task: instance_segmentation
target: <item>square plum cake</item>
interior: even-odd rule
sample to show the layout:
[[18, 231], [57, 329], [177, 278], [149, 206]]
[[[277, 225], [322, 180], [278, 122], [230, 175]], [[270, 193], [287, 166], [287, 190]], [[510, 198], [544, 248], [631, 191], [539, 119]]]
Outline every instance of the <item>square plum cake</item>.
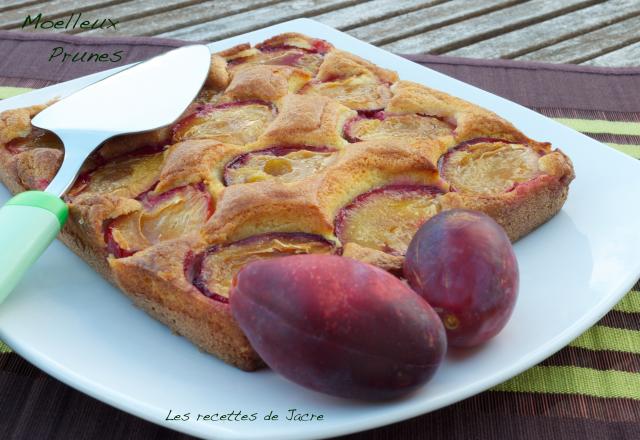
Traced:
[[[175, 125], [151, 132], [114, 138], [104, 143], [87, 161], [74, 185], [65, 196], [71, 215], [59, 238], [141, 308], [202, 349], [243, 370], [253, 370], [264, 365], [233, 318], [229, 307], [229, 290], [235, 273], [248, 262], [296, 254], [337, 254], [375, 265], [399, 276], [407, 246], [420, 225], [443, 209], [464, 208], [485, 212], [502, 226], [513, 242], [557, 214], [565, 201], [574, 173], [570, 158], [547, 143], [532, 140], [496, 114], [460, 99], [416, 83], [400, 80], [397, 74], [337, 48], [322, 40], [288, 32], [253, 46], [243, 44], [212, 55], [209, 76], [200, 94]], [[55, 135], [32, 126], [29, 120], [48, 104], [36, 106], [6, 111], [0, 115], [0, 178], [12, 192], [45, 188], [57, 171], [65, 150]]]

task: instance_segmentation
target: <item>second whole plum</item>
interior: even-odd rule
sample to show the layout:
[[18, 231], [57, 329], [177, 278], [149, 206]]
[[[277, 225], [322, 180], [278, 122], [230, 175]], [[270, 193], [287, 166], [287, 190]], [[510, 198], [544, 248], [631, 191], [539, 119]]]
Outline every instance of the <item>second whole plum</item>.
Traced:
[[504, 230], [492, 218], [481, 212], [459, 209], [454, 209], [439, 213], [423, 224], [411, 241], [406, 256], [403, 269], [404, 275], [412, 288], [424, 298], [440, 316], [447, 332], [448, 344], [455, 347], [470, 347], [482, 344], [500, 332], [509, 320], [516, 301], [519, 284], [519, 274], [517, 260], [511, 244]]

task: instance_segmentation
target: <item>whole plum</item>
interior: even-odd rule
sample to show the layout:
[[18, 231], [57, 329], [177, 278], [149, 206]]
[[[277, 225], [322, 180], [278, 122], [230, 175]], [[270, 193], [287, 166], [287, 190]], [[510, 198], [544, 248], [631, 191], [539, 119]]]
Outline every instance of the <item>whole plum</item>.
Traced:
[[410, 285], [430, 304], [439, 315], [446, 329], [449, 346], [470, 347], [484, 343], [501, 331], [510, 317], [516, 301], [519, 282], [518, 264], [511, 244], [504, 230], [492, 218], [481, 212], [459, 209], [441, 212], [424, 223], [410, 242], [404, 263], [403, 272]]
[[355, 260], [333, 255], [297, 255], [249, 263], [236, 274], [230, 294], [231, 309], [234, 317], [254, 348], [270, 368], [297, 384], [335, 396], [368, 400], [380, 400], [394, 398], [414, 390], [431, 378], [441, 362], [446, 350], [446, 335], [440, 319], [430, 306], [404, 283], [383, 270]]

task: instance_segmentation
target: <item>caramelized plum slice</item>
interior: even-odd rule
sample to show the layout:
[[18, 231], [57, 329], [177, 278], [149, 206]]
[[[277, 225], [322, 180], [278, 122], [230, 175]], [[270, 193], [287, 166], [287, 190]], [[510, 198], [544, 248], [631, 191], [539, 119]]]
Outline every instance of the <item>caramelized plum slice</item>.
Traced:
[[362, 114], [349, 120], [345, 126], [344, 132], [346, 139], [350, 142], [356, 142], [364, 140], [370, 140], [393, 137], [408, 137], [426, 139], [433, 139], [451, 134], [454, 127], [442, 119], [433, 116], [417, 114], [401, 115], [387, 115], [382, 111], [371, 114]]
[[375, 110], [385, 107], [391, 96], [389, 85], [377, 81], [373, 81], [369, 78], [364, 76], [356, 76], [337, 81], [321, 82], [312, 82], [303, 88], [302, 93], [306, 93], [319, 94], [336, 100], [348, 107], [355, 110]]
[[284, 182], [292, 182], [313, 175], [327, 166], [333, 158], [335, 150], [321, 147], [277, 147], [244, 154], [239, 156], [226, 165], [224, 175], [224, 181], [226, 186], [242, 183], [247, 183], [277, 178]]
[[90, 192], [100, 194], [111, 194], [124, 197], [134, 197], [152, 187], [158, 179], [164, 158], [163, 153], [165, 146], [145, 148], [136, 153], [128, 154], [111, 160], [80, 176], [67, 195], [72, 198], [83, 192]]
[[481, 138], [463, 143], [446, 153], [440, 160], [440, 172], [443, 178], [450, 183], [454, 191], [466, 193], [491, 195], [510, 191], [518, 184], [529, 181], [540, 174], [538, 163], [540, 156], [534, 149], [526, 145], [495, 139]]
[[196, 111], [178, 122], [174, 128], [173, 140], [176, 142], [188, 139], [211, 138], [221, 142], [242, 145], [255, 141], [275, 117], [275, 111], [271, 104], [260, 101], [245, 101], [211, 105], [200, 105]]
[[349, 241], [363, 246], [396, 255], [404, 255], [408, 245], [418, 228], [428, 219], [438, 212], [439, 208], [436, 196], [442, 192], [437, 187], [414, 185], [390, 185], [367, 192], [357, 197], [349, 204], [341, 209], [336, 217], [335, 224], [335, 232], [343, 245]]
[[59, 138], [54, 134], [52, 132], [35, 127], [32, 126], [30, 134], [24, 137], [13, 139], [4, 146], [11, 154], [17, 154], [31, 149], [40, 148], [50, 148], [62, 150], [63, 149], [63, 145]]
[[286, 49], [297, 49], [309, 53], [326, 54], [333, 46], [325, 40], [309, 38], [300, 34], [289, 34], [277, 36], [258, 44], [254, 47], [264, 53]]
[[229, 66], [231, 70], [241, 66], [259, 64], [288, 66], [304, 70], [315, 76], [323, 60], [323, 55], [318, 53], [313, 53], [297, 48], [279, 48], [261, 52], [251, 57], [239, 58], [235, 59], [229, 62]]
[[223, 93], [218, 90], [213, 89], [204, 87], [199, 93], [197, 97], [196, 97], [194, 101], [199, 104], [203, 105], [208, 104], [212, 105], [218, 102]]
[[118, 257], [127, 256], [161, 241], [173, 239], [199, 229], [213, 213], [213, 204], [210, 195], [203, 184], [180, 187], [159, 195], [155, 195], [150, 191], [143, 194], [138, 198], [143, 206], [143, 210], [117, 218], [110, 223], [106, 232], [106, 240], [109, 252]]
[[210, 248], [203, 253], [193, 257], [185, 269], [187, 276], [200, 291], [208, 297], [227, 302], [232, 279], [239, 269], [246, 264], [253, 261], [298, 254], [327, 254], [333, 251], [333, 243], [318, 235], [303, 233], [270, 233], [252, 237], [227, 245], [216, 245]]
[[331, 45], [323, 40], [298, 38], [290, 38], [286, 40], [266, 42], [255, 47], [260, 51], [250, 56], [246, 57], [235, 58], [228, 63], [230, 69], [232, 70], [240, 66], [254, 64], [280, 65], [294, 67], [307, 71], [313, 75], [316, 74], [324, 58], [324, 54], [330, 50]]

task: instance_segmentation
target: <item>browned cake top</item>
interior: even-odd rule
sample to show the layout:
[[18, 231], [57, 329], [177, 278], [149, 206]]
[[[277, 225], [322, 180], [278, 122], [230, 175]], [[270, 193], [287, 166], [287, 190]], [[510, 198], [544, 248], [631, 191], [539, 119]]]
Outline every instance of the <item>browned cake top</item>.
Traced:
[[[559, 151], [530, 139], [492, 112], [419, 84], [400, 80], [396, 73], [336, 48], [324, 41], [297, 34], [282, 34], [255, 46], [241, 45], [213, 55], [209, 75], [203, 91], [175, 125], [150, 133], [114, 138], [93, 155], [66, 197], [75, 227], [82, 231], [90, 245], [103, 250], [114, 271], [125, 271], [128, 264], [151, 264], [169, 255], [183, 267], [180, 275], [206, 296], [225, 303], [233, 273], [250, 260], [300, 253], [337, 253], [397, 270], [411, 238], [422, 223], [441, 210], [453, 207], [471, 207], [487, 211], [501, 221], [497, 206], [505, 207], [555, 182], [566, 186], [574, 174], [569, 160]], [[64, 152], [56, 136], [30, 126], [30, 120], [43, 106], [4, 112], [0, 120], [0, 153], [9, 159], [22, 188], [44, 188], [55, 173]], [[512, 240], [529, 231], [502, 221]]]

